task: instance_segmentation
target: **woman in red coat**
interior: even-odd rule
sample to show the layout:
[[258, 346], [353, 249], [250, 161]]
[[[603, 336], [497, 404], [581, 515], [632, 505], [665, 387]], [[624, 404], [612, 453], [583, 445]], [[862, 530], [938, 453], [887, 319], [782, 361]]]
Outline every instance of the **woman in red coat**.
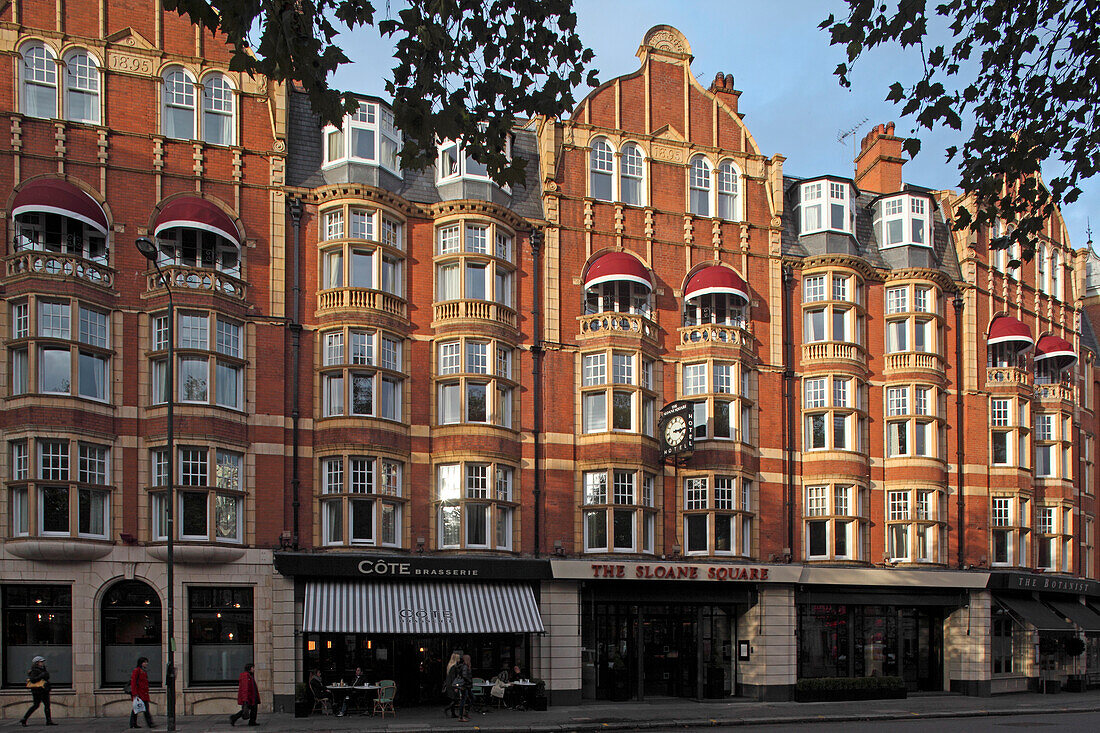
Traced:
[[248, 725], [253, 726], [257, 725], [256, 719], [258, 707], [260, 700], [258, 689], [254, 676], [254, 667], [253, 663], [247, 663], [239, 677], [237, 701], [241, 706], [241, 710], [229, 717], [231, 727], [239, 720], [247, 716], [249, 720]]
[[140, 656], [131, 675], [130, 686], [133, 705], [130, 720], [130, 728], [139, 728], [137, 721], [137, 714], [138, 700], [142, 702], [141, 709], [148, 727], [153, 729], [154, 725], [149, 709], [150, 701], [148, 674], [148, 659]]

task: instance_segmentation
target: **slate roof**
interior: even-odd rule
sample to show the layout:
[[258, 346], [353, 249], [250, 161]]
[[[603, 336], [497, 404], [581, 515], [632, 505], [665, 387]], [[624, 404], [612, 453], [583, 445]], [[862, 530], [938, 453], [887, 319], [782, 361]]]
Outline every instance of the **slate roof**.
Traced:
[[[288, 145], [287, 184], [291, 186], [314, 188], [327, 184], [321, 169], [323, 162], [322, 136], [320, 118], [312, 111], [307, 95], [303, 92], [290, 89], [288, 105]], [[512, 185], [510, 209], [519, 215], [528, 218], [541, 219], [543, 215], [539, 173], [537, 136], [534, 131], [516, 126], [514, 130], [513, 156], [527, 160], [525, 185]], [[423, 204], [437, 203], [441, 200], [435, 184], [434, 165], [420, 171], [404, 171], [400, 185], [394, 192], [407, 200]]]

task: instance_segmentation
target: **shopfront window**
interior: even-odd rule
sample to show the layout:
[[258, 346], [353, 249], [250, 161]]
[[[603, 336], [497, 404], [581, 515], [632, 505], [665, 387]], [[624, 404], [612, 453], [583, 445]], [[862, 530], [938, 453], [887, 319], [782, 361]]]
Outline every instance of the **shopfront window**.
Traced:
[[137, 659], [146, 656], [149, 660], [148, 672], [150, 685], [160, 685], [163, 666], [161, 662], [161, 602], [155, 591], [143, 581], [121, 581], [109, 589], [103, 598], [101, 613], [102, 635], [102, 687], [120, 687], [129, 682], [131, 673]]
[[72, 594], [70, 586], [35, 585], [9, 585], [3, 587], [2, 609], [3, 667], [3, 687], [25, 688], [27, 672], [35, 655], [44, 657], [51, 676], [51, 687], [70, 687], [72, 683]]
[[254, 661], [253, 638], [253, 590], [249, 588], [211, 587], [190, 587], [189, 592], [189, 679], [191, 684], [236, 684], [244, 664]]
[[1027, 635], [1025, 630], [1011, 615], [1007, 610], [997, 605], [993, 610], [991, 629], [991, 652], [992, 674], [1000, 675], [1022, 674], [1025, 651], [1027, 647]]

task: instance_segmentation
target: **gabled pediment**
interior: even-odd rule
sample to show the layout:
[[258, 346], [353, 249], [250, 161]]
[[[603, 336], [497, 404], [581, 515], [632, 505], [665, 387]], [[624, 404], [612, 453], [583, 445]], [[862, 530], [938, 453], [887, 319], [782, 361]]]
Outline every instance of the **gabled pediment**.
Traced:
[[109, 35], [106, 40], [110, 43], [137, 49], [150, 50], [155, 50], [155, 45], [131, 27], [126, 27]]
[[686, 137], [668, 123], [652, 133], [655, 139], [681, 143], [686, 142]]

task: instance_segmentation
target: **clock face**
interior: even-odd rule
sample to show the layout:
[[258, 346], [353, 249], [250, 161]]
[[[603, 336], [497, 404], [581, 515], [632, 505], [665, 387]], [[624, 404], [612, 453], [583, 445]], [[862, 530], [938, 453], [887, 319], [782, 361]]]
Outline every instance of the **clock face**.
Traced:
[[679, 415], [669, 420], [665, 427], [664, 434], [665, 440], [668, 445], [674, 447], [683, 442], [687, 434], [687, 425], [685, 419]]

